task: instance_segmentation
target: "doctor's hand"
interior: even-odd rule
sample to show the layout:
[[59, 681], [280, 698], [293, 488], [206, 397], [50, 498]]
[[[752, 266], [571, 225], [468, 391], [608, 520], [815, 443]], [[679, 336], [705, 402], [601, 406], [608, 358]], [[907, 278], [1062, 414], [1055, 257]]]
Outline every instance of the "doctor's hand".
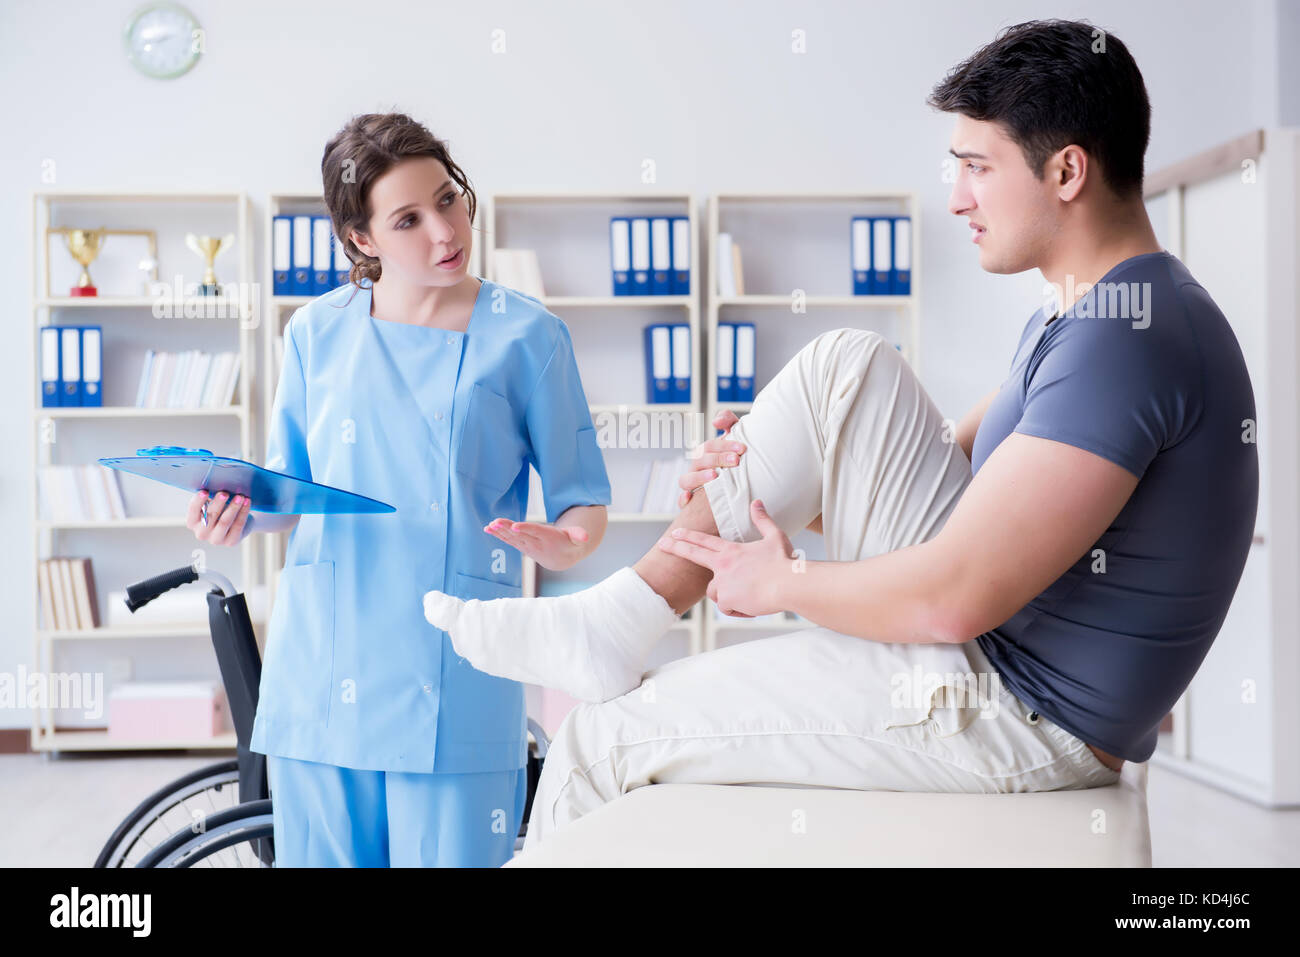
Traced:
[[573, 565], [585, 555], [588, 534], [585, 529], [574, 527], [565, 528], [537, 522], [515, 522], [499, 517], [485, 526], [484, 531], [513, 546], [548, 570], [562, 570]]
[[[678, 484], [684, 491], [678, 498], [678, 508], [685, 506], [695, 490], [718, 475], [717, 468], [738, 465], [739, 456], [745, 452], [745, 446], [724, 434], [704, 442], [692, 452], [692, 469], [679, 477]], [[712, 423], [715, 428], [728, 432], [739, 419], [731, 410], [721, 410], [714, 418]]]
[[753, 500], [750, 507], [752, 520], [763, 537], [757, 542], [736, 543], [696, 530], [677, 528], [658, 542], [660, 549], [712, 570], [713, 575], [705, 594], [716, 603], [724, 615], [751, 617], [784, 611], [779, 602], [779, 588], [785, 577], [801, 569], [802, 559], [795, 560], [790, 540], [768, 515], [759, 500]]
[[[231, 496], [225, 492], [219, 492], [209, 498], [207, 490], [201, 489], [195, 493], [189, 503], [187, 513], [187, 527], [194, 532], [197, 539], [210, 544], [225, 546], [236, 546], [250, 530], [247, 525], [251, 501], [244, 495]], [[207, 523], [202, 522], [203, 505], [207, 503]]]

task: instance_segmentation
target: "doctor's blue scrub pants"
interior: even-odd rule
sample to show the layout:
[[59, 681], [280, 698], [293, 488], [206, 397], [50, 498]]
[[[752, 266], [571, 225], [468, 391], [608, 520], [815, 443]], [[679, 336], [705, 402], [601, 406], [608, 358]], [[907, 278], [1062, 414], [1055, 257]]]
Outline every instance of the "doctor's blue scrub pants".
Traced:
[[468, 773], [428, 773], [361, 770], [268, 755], [268, 770], [273, 806], [276, 867], [497, 867], [510, 860], [521, 824], [527, 789], [526, 769]]

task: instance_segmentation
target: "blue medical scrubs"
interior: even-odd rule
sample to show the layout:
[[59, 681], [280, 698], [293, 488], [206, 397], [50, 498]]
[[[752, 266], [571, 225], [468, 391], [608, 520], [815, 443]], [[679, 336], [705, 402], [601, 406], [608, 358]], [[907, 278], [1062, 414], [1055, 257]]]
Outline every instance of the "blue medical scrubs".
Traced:
[[481, 673], [456, 654], [448, 635], [423, 619], [422, 595], [433, 588], [463, 598], [491, 599], [521, 595], [522, 555], [482, 529], [495, 516], [524, 520], [531, 463], [541, 479], [547, 523], [572, 506], [611, 503], [609, 484], [566, 325], [535, 299], [483, 280], [465, 333], [373, 318], [371, 285], [341, 287], [298, 309], [287, 325], [265, 466], [395, 505], [395, 513], [303, 515], [291, 535], [269, 627], [251, 748], [268, 756], [279, 864], [495, 866], [510, 858], [523, 811], [526, 721], [523, 684]]

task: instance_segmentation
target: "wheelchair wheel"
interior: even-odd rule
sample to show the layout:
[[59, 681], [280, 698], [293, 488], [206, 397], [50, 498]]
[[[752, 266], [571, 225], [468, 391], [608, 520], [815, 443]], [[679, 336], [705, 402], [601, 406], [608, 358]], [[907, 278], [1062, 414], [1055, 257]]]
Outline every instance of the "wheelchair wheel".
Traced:
[[274, 862], [273, 839], [273, 822], [271, 800], [266, 799], [240, 804], [207, 816], [200, 834], [188, 830], [175, 833], [144, 856], [136, 866], [142, 868], [233, 867], [272, 867]]
[[533, 739], [528, 746], [526, 765], [527, 793], [520, 828], [514, 844], [514, 850], [516, 854], [522, 850], [534, 799], [541, 772], [550, 743], [549, 738], [539, 723], [529, 716], [527, 722], [527, 731]]
[[[229, 760], [199, 769], [159, 789], [128, 815], [114, 832], [95, 862], [95, 867], [183, 867], [200, 866], [273, 867], [273, 820], [270, 799], [238, 803], [239, 777], [238, 760]], [[520, 829], [515, 842], [515, 852], [522, 850], [533, 799], [550, 742], [542, 727], [529, 717], [528, 730], [532, 735], [527, 758], [527, 797]], [[201, 811], [204, 822], [202, 833], [194, 833], [193, 825]]]
[[142, 801], [117, 827], [96, 859], [94, 867], [132, 867], [155, 847], [177, 832], [188, 832], [198, 814], [210, 815], [237, 805], [239, 801], [239, 770], [237, 760], [231, 759], [200, 768], [164, 786]]

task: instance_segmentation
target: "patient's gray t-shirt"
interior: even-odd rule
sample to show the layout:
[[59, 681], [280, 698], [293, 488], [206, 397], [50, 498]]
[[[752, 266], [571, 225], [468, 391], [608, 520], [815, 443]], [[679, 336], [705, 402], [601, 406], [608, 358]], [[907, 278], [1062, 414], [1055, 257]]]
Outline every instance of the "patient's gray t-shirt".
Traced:
[[1117, 463], [1139, 478], [1135, 491], [1105, 533], [1068, 571], [1000, 626], [974, 639], [1018, 699], [1082, 740], [1129, 761], [1145, 762], [1155, 750], [1159, 723], [1192, 680], [1224, 621], [1244, 566], [1254, 531], [1259, 481], [1254, 395], [1239, 343], [1220, 309], [1177, 258], [1165, 251], [1136, 256], [1119, 263], [1063, 315], [1053, 319], [1041, 308], [1026, 325], [1009, 375], [983, 417], [971, 453], [975, 473], [1011, 431], [1071, 444]]

